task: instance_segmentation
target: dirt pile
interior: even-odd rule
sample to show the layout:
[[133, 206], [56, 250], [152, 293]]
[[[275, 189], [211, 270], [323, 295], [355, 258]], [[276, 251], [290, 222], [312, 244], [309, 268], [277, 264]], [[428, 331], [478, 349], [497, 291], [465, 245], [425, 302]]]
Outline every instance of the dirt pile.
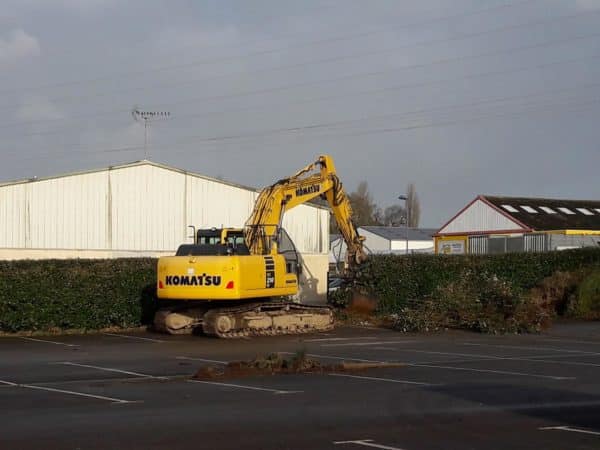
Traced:
[[317, 360], [307, 357], [304, 351], [299, 351], [288, 359], [278, 353], [273, 353], [247, 361], [235, 361], [219, 366], [207, 366], [200, 368], [192, 378], [202, 380], [226, 379], [255, 376], [282, 374], [317, 373], [332, 373], [364, 370], [376, 368], [403, 366], [399, 363], [365, 363], [345, 362], [338, 364], [324, 364]]

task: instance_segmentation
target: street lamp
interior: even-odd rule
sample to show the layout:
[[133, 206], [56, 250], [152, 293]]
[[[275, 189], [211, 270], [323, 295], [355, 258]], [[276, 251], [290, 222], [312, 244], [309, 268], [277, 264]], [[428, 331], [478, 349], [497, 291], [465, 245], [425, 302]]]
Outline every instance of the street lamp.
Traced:
[[409, 230], [408, 232], [410, 221], [410, 214], [408, 206], [408, 197], [405, 195], [401, 195], [397, 198], [400, 200], [404, 200], [405, 204], [406, 218], [406, 252], [405, 250], [406, 255], [408, 255], [409, 245], [408, 243], [409, 239]]

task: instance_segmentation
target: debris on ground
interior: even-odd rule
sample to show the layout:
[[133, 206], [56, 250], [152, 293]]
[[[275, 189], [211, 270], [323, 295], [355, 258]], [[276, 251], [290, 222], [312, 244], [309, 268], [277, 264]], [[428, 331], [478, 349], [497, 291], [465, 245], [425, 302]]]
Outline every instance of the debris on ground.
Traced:
[[400, 363], [368, 362], [344, 362], [337, 364], [324, 364], [317, 360], [308, 357], [303, 349], [287, 359], [279, 353], [273, 353], [247, 361], [234, 361], [218, 366], [205, 366], [199, 369], [192, 378], [204, 380], [225, 379], [253, 376], [283, 374], [316, 373], [330, 373], [356, 371], [378, 368], [400, 367], [404, 365]]

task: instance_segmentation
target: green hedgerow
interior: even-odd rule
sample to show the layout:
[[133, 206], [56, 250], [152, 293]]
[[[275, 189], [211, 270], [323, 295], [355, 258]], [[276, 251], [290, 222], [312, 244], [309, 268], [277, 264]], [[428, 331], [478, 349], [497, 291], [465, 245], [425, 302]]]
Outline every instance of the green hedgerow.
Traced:
[[67, 260], [38, 260], [0, 261], [0, 332], [41, 331], [59, 329], [97, 329], [111, 327], [133, 327], [149, 322], [153, 315], [156, 272], [156, 259], [146, 258], [129, 258], [125, 259], [90, 260], [77, 259]]
[[[397, 328], [409, 331], [449, 328], [461, 328], [489, 332], [505, 332], [536, 331], [547, 325], [556, 312], [562, 313], [580, 280], [577, 275], [600, 267], [600, 249], [577, 249], [558, 252], [538, 253], [517, 253], [497, 255], [413, 255], [409, 256], [387, 255], [374, 255], [358, 270], [352, 289], [377, 300], [379, 314], [395, 318]], [[594, 298], [592, 289], [586, 298]], [[345, 295], [341, 291], [337, 297]]]

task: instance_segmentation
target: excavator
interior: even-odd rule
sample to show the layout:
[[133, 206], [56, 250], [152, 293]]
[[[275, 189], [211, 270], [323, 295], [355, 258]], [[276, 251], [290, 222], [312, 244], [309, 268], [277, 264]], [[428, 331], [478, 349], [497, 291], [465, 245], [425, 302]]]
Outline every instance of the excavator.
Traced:
[[363, 246], [364, 237], [359, 235], [351, 218], [352, 212], [349, 200], [336, 173], [334, 162], [330, 156], [322, 155], [315, 161], [293, 175], [278, 181], [260, 192], [251, 214], [243, 228], [200, 229], [195, 232], [195, 244], [184, 244], [179, 247], [175, 256], [159, 257], [157, 275], [157, 295], [160, 304], [166, 305], [155, 312], [154, 329], [172, 334], [191, 333], [198, 329], [207, 335], [224, 338], [303, 333], [333, 329], [333, 313], [330, 307], [303, 304], [293, 301], [299, 290], [299, 276], [302, 270], [302, 264], [292, 241], [281, 225], [284, 212], [319, 197], [328, 202], [347, 247], [345, 267], [349, 273], [368, 258]]

